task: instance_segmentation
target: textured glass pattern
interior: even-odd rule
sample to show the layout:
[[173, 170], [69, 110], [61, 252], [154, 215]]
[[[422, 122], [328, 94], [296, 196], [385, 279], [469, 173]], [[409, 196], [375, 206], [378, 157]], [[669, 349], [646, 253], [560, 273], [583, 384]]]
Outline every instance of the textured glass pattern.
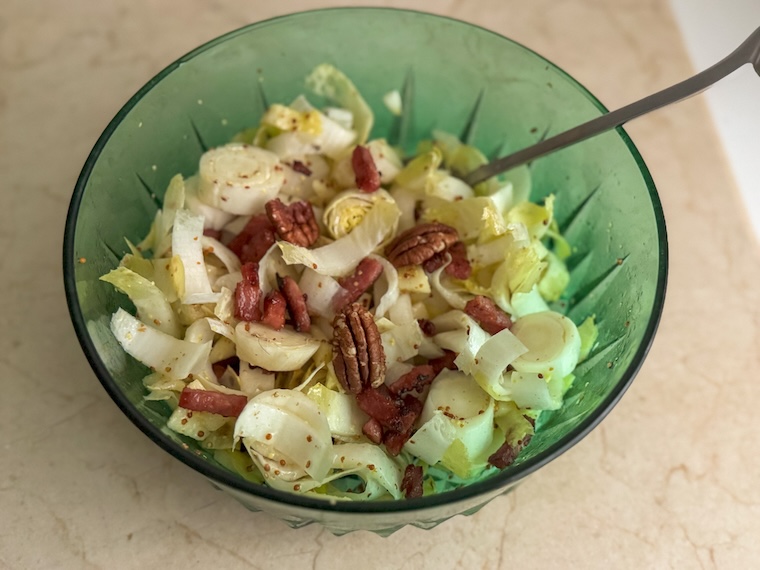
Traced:
[[[108, 330], [110, 315], [126, 299], [97, 278], [113, 267], [127, 250], [124, 237], [137, 242], [146, 234], [170, 178], [175, 174], [193, 175], [203, 150], [227, 141], [237, 132], [256, 123], [269, 102], [288, 102], [305, 90], [304, 78], [318, 63], [331, 62], [352, 78], [377, 114], [373, 137], [384, 136], [409, 151], [435, 127], [455, 133], [492, 156], [515, 150], [602, 113], [604, 108], [567, 74], [528, 49], [488, 31], [452, 20], [414, 12], [378, 9], [339, 9], [297, 14], [246, 27], [207, 44], [172, 64], [137, 93], [110, 123], [86, 162], [72, 199], [64, 244], [64, 268], [67, 296], [76, 331], [97, 376], [120, 407], [152, 440], [254, 509], [267, 511], [296, 526], [318, 521], [337, 533], [363, 528], [386, 534], [408, 523], [427, 528], [457, 513], [468, 514], [580, 440], [613, 406], [635, 375], [653, 338], [662, 307], [667, 273], [667, 251], [664, 221], [657, 193], [640, 156], [623, 130], [614, 131], [540, 159], [531, 165], [535, 200], [554, 192], [558, 221], [576, 250], [570, 260], [572, 282], [562, 307], [577, 323], [594, 313], [600, 325], [599, 345], [581, 368], [563, 409], [542, 416], [536, 437], [514, 465], [490, 479], [450, 493], [412, 501], [334, 504], [281, 493], [249, 483], [224, 470], [192, 442], [162, 428], [169, 411], [161, 404], [143, 401], [143, 367], [126, 357]], [[382, 96], [393, 89], [400, 89], [404, 105], [402, 116], [394, 117], [383, 105]]]

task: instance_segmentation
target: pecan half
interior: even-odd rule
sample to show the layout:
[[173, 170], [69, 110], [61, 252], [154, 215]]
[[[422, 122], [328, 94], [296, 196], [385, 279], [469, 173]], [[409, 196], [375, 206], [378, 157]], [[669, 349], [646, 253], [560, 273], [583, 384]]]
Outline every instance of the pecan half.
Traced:
[[333, 332], [333, 363], [337, 377], [346, 391], [357, 394], [370, 387], [377, 387], [384, 383], [386, 369], [385, 356], [379, 331], [370, 312], [360, 304], [355, 303], [346, 307], [335, 317]]
[[409, 265], [421, 265], [437, 254], [444, 251], [459, 240], [457, 232], [453, 227], [439, 223], [424, 223], [419, 224], [397, 236], [387, 247], [385, 251], [387, 257], [395, 267], [401, 267]]
[[311, 246], [319, 236], [319, 229], [310, 203], [305, 201], [295, 202], [286, 206], [278, 197], [265, 203], [266, 214], [274, 227], [277, 234], [281, 239], [302, 247]]

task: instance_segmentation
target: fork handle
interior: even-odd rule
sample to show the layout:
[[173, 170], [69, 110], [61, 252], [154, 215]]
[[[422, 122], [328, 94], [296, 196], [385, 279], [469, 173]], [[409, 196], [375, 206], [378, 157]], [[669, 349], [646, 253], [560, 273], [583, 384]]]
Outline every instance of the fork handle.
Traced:
[[752, 63], [760, 75], [760, 28], [758, 28], [735, 50], [722, 60], [694, 76], [614, 111], [596, 118], [509, 155], [495, 160], [474, 170], [463, 178], [466, 183], [473, 186], [509, 169], [540, 157], [551, 152], [620, 126], [628, 121], [647, 113], [698, 94], [746, 63]]

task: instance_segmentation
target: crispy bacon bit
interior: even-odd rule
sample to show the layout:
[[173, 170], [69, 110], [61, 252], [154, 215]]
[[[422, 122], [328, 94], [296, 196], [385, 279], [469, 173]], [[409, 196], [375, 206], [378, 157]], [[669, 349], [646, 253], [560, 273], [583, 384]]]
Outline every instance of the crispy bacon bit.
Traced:
[[383, 427], [393, 427], [393, 422], [398, 419], [401, 413], [402, 401], [391, 394], [385, 385], [381, 385], [377, 388], [371, 388], [365, 389], [356, 395], [357, 403], [360, 409], [380, 423]]
[[383, 267], [381, 263], [375, 259], [367, 257], [360, 261], [353, 273], [338, 280], [339, 285], [344, 289], [336, 294], [332, 302], [333, 308], [336, 312], [341, 310], [346, 306], [358, 300], [361, 296], [379, 277], [383, 271]]
[[384, 435], [383, 442], [388, 452], [393, 456], [398, 455], [405, 444], [412, 437], [413, 427], [422, 410], [423, 404], [413, 396], [407, 395], [404, 402], [404, 410], [397, 422], [399, 429], [386, 431]]
[[472, 270], [469, 262], [467, 258], [466, 248], [463, 242], [460, 241], [449, 247], [448, 252], [452, 258], [451, 262], [444, 270], [445, 273], [455, 278], [463, 280], [469, 278]]
[[221, 230], [218, 230], [210, 228], [204, 228], [203, 233], [203, 235], [209, 237], [213, 238], [217, 240], [221, 240], [222, 233]]
[[371, 417], [363, 426], [362, 430], [369, 440], [376, 444], [382, 443], [383, 435], [383, 429], [379, 421]]
[[428, 337], [433, 337], [436, 333], [436, 328], [434, 324], [430, 320], [426, 319], [418, 319], [418, 323], [423, 334]]
[[180, 395], [179, 402], [179, 406], [188, 410], [208, 412], [218, 414], [227, 417], [238, 417], [249, 400], [243, 395], [229, 394], [208, 390], [198, 390], [185, 387]]
[[369, 388], [356, 395], [357, 403], [362, 410], [378, 422], [383, 429], [383, 437], [382, 441], [389, 453], [394, 456], [398, 455], [406, 442], [410, 439], [414, 425], [422, 410], [422, 403], [410, 394], [403, 397], [393, 395], [384, 384], [376, 388]]
[[273, 230], [264, 230], [262, 233], [255, 236], [249, 242], [243, 246], [242, 253], [240, 257], [242, 263], [251, 262], [258, 263], [264, 256], [270, 248], [275, 243], [275, 235]]
[[436, 376], [444, 369], [457, 370], [457, 368], [454, 361], [459, 354], [449, 350], [444, 350], [444, 355], [438, 358], [430, 359], [428, 363], [431, 365]]
[[291, 166], [292, 169], [297, 172], [306, 176], [311, 176], [312, 172], [302, 161], [294, 160]]
[[386, 451], [392, 456], [397, 456], [401, 451], [406, 442], [411, 438], [411, 433], [405, 433], [393, 431], [389, 431], [384, 436], [383, 443], [386, 447]]
[[489, 297], [482, 296], [477, 296], [466, 304], [464, 312], [473, 318], [489, 334], [494, 335], [502, 330], [512, 327], [512, 322], [510, 317], [493, 302]]
[[295, 330], [299, 332], [310, 332], [311, 322], [306, 303], [306, 299], [300, 288], [293, 278], [289, 276], [282, 278], [278, 277], [278, 285], [287, 303], [287, 307]]
[[281, 239], [302, 247], [309, 247], [316, 241], [320, 234], [311, 203], [304, 201], [294, 202], [286, 206], [278, 197], [265, 203], [266, 214], [274, 227], [277, 234]]
[[352, 154], [352, 166], [354, 171], [357, 188], [365, 192], [370, 193], [375, 191], [380, 187], [381, 183], [380, 176], [370, 151], [367, 147], [359, 145], [354, 150]]
[[259, 283], [259, 277], [258, 273], [259, 269], [258, 263], [252, 262], [248, 262], [241, 265], [241, 272], [243, 280], [246, 281]]
[[237, 283], [235, 291], [235, 317], [243, 321], [259, 321], [261, 318], [261, 309], [259, 305], [261, 298], [261, 292], [258, 273], [258, 263], [249, 262], [242, 265], [241, 270], [243, 277], [241, 281]]
[[275, 230], [268, 218], [264, 213], [251, 218], [241, 232], [230, 241], [227, 245], [240, 259], [242, 263], [251, 262], [258, 263], [267, 251], [275, 242]]
[[269, 326], [275, 330], [279, 330], [283, 328], [285, 324], [287, 304], [284, 295], [276, 289], [269, 292], [264, 300], [263, 307], [263, 314], [261, 322]]
[[423, 493], [423, 470], [421, 466], [416, 466], [409, 464], [405, 469], [401, 484], [401, 489], [407, 499], [412, 498], [421, 497]]
[[488, 458], [488, 463], [500, 469], [503, 469], [512, 464], [515, 460], [523, 448], [528, 445], [532, 436], [528, 434], [514, 445], [509, 442], [505, 442], [501, 447]]
[[423, 406], [422, 402], [410, 394], [403, 396], [402, 405], [402, 412], [396, 424], [397, 431], [406, 435], [408, 440], [415, 424], [422, 411]]
[[402, 395], [414, 391], [421, 393], [428, 384], [432, 383], [436, 375], [433, 366], [428, 364], [417, 366], [399, 378], [388, 387], [392, 394]]
[[409, 431], [412, 427], [422, 409], [422, 404], [410, 394], [401, 398], [391, 393], [385, 385], [380, 385], [379, 387], [366, 389], [356, 396], [357, 402], [360, 408], [371, 417], [375, 419], [386, 429], [401, 432]]

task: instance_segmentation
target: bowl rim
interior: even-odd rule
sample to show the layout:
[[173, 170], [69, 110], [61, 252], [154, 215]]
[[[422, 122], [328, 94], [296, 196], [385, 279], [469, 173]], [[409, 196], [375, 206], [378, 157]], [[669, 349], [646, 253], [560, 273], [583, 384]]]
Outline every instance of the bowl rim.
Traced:
[[602, 421], [626, 392], [643, 363], [651, 347], [663, 312], [668, 274], [668, 253], [667, 232], [662, 205], [650, 172], [634, 143], [622, 127], [615, 128], [635, 161], [647, 186], [657, 228], [659, 262], [653, 307], [640, 344], [630, 364], [610, 393], [597, 408], [596, 412], [554, 443], [542, 454], [484, 480], [443, 493], [413, 499], [370, 501], [331, 501], [277, 490], [262, 484], [250, 482], [232, 472], [215, 466], [170, 439], [144, 417], [126, 398], [113, 380], [90, 337], [78, 300], [75, 273], [76, 260], [74, 246], [79, 209], [89, 177], [103, 149], [124, 118], [151, 89], [186, 61], [235, 37], [284, 20], [301, 18], [324, 12], [391, 12], [408, 13], [470, 27], [509, 42], [534, 55], [558, 72], [603, 113], [609, 111], [588, 89], [561, 68], [530, 48], [512, 39], [476, 24], [450, 17], [411, 9], [376, 7], [331, 7], [290, 13], [252, 23], [213, 38], [176, 59], [147, 81], [119, 110], [100, 135], [88, 156], [75, 185], [67, 213], [62, 250], [64, 287], [67, 305], [77, 338], [89, 364], [109, 396], [134, 425], [164, 450], [187, 466], [207, 477], [213, 483], [219, 483], [237, 491], [277, 503], [314, 511], [342, 513], [346, 515], [387, 514], [424, 510], [474, 499], [481, 495], [486, 502], [497, 491], [506, 489], [560, 456], [580, 441]]

